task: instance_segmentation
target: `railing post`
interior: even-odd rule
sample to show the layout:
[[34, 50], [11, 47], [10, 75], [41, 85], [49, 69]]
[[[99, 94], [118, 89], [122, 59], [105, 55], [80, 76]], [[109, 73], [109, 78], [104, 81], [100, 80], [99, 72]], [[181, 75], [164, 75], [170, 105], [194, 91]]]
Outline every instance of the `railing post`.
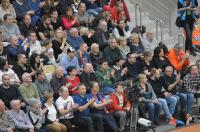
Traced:
[[158, 31], [160, 26], [160, 33], [161, 37], [160, 35], [161, 39], [161, 44], [163, 41], [163, 36], [162, 25], [162, 21], [160, 20], [156, 20], [156, 38], [159, 42], [158, 37], [159, 36]]
[[[136, 4], [135, 7], [135, 18], [136, 26], [141, 26], [141, 31], [142, 29], [142, 17], [141, 4]], [[139, 11], [139, 16], [140, 20], [139, 18], [140, 22], [139, 23], [141, 25], [138, 25], [138, 19], [137, 17], [138, 13], [138, 9]]]
[[183, 47], [184, 52], [185, 50], [185, 39], [184, 35], [180, 34], [178, 36], [178, 44], [181, 44], [181, 40], [182, 38]]

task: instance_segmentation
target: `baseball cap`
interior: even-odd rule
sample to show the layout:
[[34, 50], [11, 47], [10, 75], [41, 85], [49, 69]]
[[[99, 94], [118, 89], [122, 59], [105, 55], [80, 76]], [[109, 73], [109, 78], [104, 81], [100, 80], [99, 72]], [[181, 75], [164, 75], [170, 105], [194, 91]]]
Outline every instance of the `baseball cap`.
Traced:
[[67, 52], [71, 52], [69, 53], [74, 52], [76, 51], [74, 48], [70, 47], [67, 49]]

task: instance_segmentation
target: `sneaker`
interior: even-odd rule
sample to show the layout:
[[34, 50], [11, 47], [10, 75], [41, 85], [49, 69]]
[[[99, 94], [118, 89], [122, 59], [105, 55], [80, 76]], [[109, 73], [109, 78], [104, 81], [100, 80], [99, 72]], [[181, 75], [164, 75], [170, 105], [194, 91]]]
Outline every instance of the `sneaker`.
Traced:
[[169, 121], [169, 124], [175, 126], [176, 124], [176, 119], [172, 117]]

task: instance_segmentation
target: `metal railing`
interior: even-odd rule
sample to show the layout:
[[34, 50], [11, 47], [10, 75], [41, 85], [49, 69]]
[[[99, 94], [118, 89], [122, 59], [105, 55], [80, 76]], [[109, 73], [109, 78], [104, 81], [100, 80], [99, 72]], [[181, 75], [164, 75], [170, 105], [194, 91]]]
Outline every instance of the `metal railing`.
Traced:
[[[136, 26], [143, 26], [142, 25], [142, 17], [141, 4], [136, 4], [135, 7], [135, 18]], [[139, 24], [141, 25], [138, 25], [138, 18], [137, 20], [138, 16], [138, 10], [139, 12], [139, 19], [140, 17], [139, 21], [140, 19]], [[141, 28], [142, 28], [143, 27], [141, 27]]]
[[183, 44], [183, 49], [185, 52], [185, 36], [181, 34], [179, 34], [178, 37], [178, 44], [182, 44], [181, 43]]
[[162, 44], [163, 40], [163, 35], [162, 24], [162, 20], [156, 20], [156, 37], [157, 41], [159, 41], [159, 37], [158, 39], [159, 34], [158, 32], [160, 27], [160, 40]]

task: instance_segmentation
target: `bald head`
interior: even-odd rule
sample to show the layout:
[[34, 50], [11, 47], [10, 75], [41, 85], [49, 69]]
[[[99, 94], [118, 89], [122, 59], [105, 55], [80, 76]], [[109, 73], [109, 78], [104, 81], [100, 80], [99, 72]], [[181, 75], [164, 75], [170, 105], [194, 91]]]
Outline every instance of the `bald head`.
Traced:
[[84, 70], [83, 68], [84, 72], [89, 73], [93, 72], [94, 71], [93, 68], [92, 64], [88, 63], [87, 62], [84, 66]]
[[12, 36], [9, 38], [10, 42], [13, 46], [17, 46], [18, 44], [18, 40], [17, 36], [13, 35], [15, 36]]
[[62, 67], [59, 65], [57, 66], [56, 67], [55, 73], [58, 78], [64, 77], [62, 76], [64, 75]]
[[32, 83], [32, 78], [30, 74], [26, 72], [24, 73], [23, 73], [22, 77], [22, 81], [26, 83]]

